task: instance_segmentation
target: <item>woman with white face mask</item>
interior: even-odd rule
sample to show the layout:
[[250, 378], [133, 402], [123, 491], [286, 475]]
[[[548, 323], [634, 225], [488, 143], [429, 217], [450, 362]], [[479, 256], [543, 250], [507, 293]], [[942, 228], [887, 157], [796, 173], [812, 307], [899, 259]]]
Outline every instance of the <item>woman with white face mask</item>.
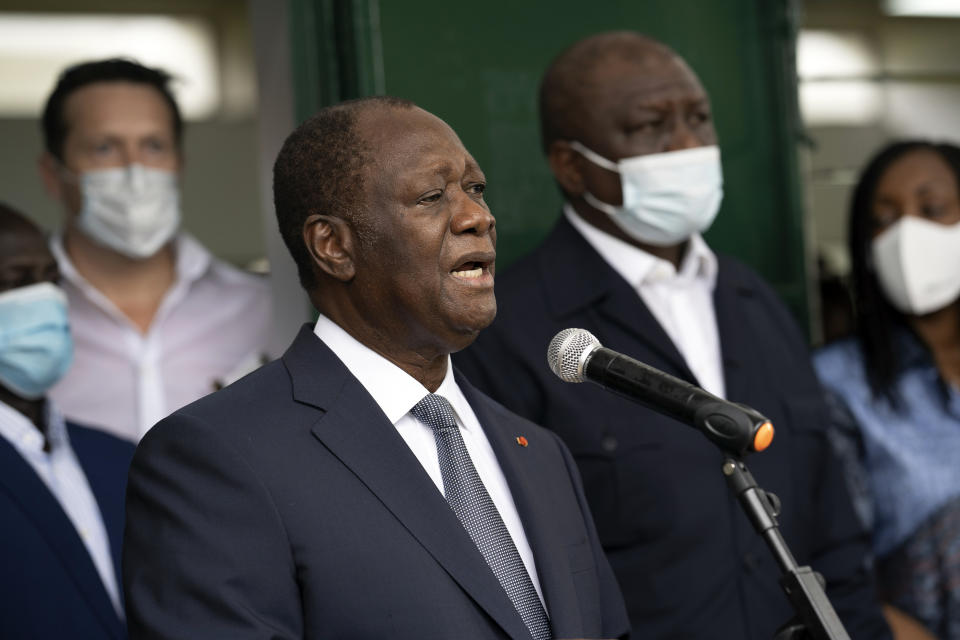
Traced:
[[850, 461], [849, 476], [859, 500], [857, 507], [872, 530], [881, 598], [923, 622], [939, 638], [960, 639], [960, 147], [909, 140], [886, 147], [869, 162], [853, 194], [849, 232], [855, 304], [855, 336], [828, 346], [815, 355], [816, 369], [832, 400], [836, 416], [835, 441]]

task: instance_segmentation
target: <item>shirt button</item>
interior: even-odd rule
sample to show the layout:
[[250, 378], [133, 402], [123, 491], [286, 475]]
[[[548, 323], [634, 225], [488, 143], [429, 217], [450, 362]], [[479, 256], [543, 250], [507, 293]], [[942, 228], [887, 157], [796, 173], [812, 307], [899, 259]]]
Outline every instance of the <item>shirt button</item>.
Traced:
[[607, 452], [611, 452], [615, 451], [618, 447], [618, 441], [613, 435], [607, 435], [602, 438], [601, 443], [602, 448]]

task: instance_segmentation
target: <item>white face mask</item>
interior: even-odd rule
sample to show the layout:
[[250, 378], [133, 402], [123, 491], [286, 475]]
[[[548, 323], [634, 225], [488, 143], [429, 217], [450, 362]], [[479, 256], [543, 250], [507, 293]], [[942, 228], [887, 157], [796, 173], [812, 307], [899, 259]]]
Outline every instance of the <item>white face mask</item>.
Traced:
[[79, 228], [97, 242], [131, 258], [140, 259], [152, 256], [173, 237], [180, 225], [179, 189], [175, 172], [149, 168], [136, 163], [125, 167], [106, 169], [87, 172], [79, 176], [83, 203], [78, 219]]
[[913, 216], [904, 216], [872, 241], [872, 256], [880, 285], [893, 306], [904, 313], [920, 315], [941, 309], [960, 297], [960, 222], [949, 226]]
[[585, 190], [583, 198], [593, 207], [608, 214], [623, 231], [636, 240], [658, 246], [671, 246], [684, 241], [695, 233], [706, 231], [712, 223], [719, 209], [723, 193], [723, 182], [719, 148], [715, 145], [677, 151], [637, 156], [614, 162], [597, 154], [575, 140], [570, 145], [594, 164], [620, 174], [623, 202], [622, 206], [615, 206], [601, 201]]

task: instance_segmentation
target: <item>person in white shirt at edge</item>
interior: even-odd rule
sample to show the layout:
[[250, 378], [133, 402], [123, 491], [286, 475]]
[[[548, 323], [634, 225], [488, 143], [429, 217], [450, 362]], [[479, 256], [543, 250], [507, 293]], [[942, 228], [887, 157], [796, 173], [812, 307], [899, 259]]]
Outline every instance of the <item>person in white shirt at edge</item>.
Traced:
[[134, 449], [132, 444], [102, 432], [67, 422], [45, 394], [70, 366], [72, 349], [68, 324], [66, 295], [56, 283], [60, 272], [40, 230], [17, 212], [0, 203], [0, 524], [0, 566], [3, 570], [0, 592], [0, 638], [125, 638], [123, 606], [118, 577], [126, 475]]
[[62, 231], [53, 237], [51, 247], [59, 264], [70, 305], [75, 352], [74, 366], [50, 394], [68, 416], [136, 442], [160, 418], [215, 389], [217, 383], [263, 352], [272, 318], [268, 282], [215, 259], [195, 238], [180, 230], [179, 179], [183, 167], [181, 115], [168, 86], [170, 76], [162, 70], [149, 68], [128, 60], [113, 59], [79, 64], [64, 70], [48, 100], [41, 121], [46, 145], [38, 166], [48, 193], [62, 203], [65, 215]]

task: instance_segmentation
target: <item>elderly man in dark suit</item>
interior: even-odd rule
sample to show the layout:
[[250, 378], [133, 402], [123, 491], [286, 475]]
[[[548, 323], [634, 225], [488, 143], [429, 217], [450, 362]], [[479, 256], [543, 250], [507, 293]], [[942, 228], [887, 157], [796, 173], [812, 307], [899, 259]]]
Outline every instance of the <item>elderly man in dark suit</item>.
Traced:
[[125, 483], [134, 446], [108, 434], [67, 422], [53, 402], [47, 399], [47, 391], [70, 366], [72, 351], [65, 294], [57, 284], [60, 272], [41, 230], [17, 212], [0, 203], [0, 571], [0, 638], [97, 638], [121, 640], [125, 637], [119, 576]]
[[543, 78], [540, 95], [542, 137], [547, 159], [567, 204], [547, 240], [498, 282], [499, 317], [477, 342], [454, 359], [470, 380], [509, 408], [561, 435], [577, 460], [601, 539], [622, 588], [635, 635], [656, 638], [745, 638], [768, 640], [792, 615], [772, 556], [724, 485], [719, 449], [693, 430], [595, 386], [565, 384], [548, 370], [545, 354], [550, 337], [565, 327], [582, 327], [596, 335], [604, 346], [627, 354], [722, 397], [754, 407], [772, 419], [778, 433], [771, 448], [749, 460], [760, 485], [776, 493], [783, 502], [782, 532], [801, 564], [811, 564], [826, 576], [828, 595], [853, 638], [887, 637], [873, 593], [866, 535], [855, 519], [837, 461], [831, 456], [825, 434], [827, 416], [803, 338], [778, 297], [756, 274], [734, 259], [714, 253], [700, 236], [718, 212], [722, 191], [720, 159], [708, 98], [698, 79], [680, 57], [660, 43], [632, 32], [603, 33], [575, 44], [556, 59]]
[[276, 161], [274, 191], [280, 229], [320, 316], [315, 326], [305, 326], [283, 358], [227, 388], [178, 411], [152, 429], [138, 448], [130, 478], [124, 571], [131, 635], [136, 638], [381, 638], [456, 639], [610, 637], [626, 635], [627, 624], [621, 596], [600, 547], [571, 457], [557, 436], [515, 416], [474, 389], [450, 367], [449, 354], [468, 345], [494, 317], [495, 221], [484, 201], [485, 175], [447, 124], [409, 102], [393, 98], [369, 98], [324, 109], [290, 135]]

